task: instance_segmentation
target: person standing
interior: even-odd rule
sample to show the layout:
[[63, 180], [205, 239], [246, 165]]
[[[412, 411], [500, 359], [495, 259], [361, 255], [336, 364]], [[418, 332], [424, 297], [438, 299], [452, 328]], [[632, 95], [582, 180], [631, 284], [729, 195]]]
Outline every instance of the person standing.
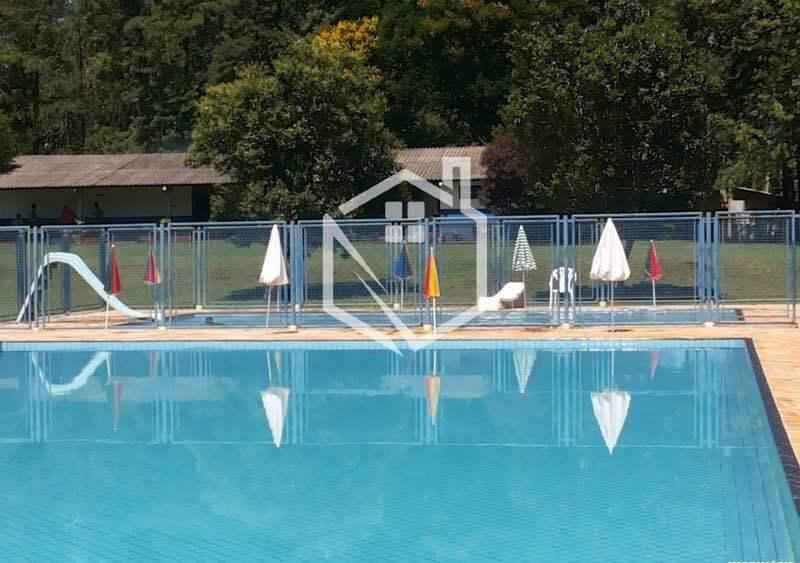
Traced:
[[64, 205], [62, 209], [60, 220], [62, 225], [72, 225], [77, 223], [77, 216], [75, 212], [68, 205]]

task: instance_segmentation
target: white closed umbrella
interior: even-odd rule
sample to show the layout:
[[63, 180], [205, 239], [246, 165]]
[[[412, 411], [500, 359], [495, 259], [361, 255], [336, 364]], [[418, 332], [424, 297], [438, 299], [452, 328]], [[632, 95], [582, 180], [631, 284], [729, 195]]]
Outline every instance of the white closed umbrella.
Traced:
[[289, 284], [289, 279], [284, 256], [282, 249], [280, 233], [277, 225], [273, 225], [262, 268], [259, 276], [258, 281], [266, 286], [267, 313], [266, 316], [266, 326], [269, 327], [269, 317], [271, 306], [271, 291], [272, 287], [277, 287]]
[[[529, 244], [526, 233], [522, 225], [520, 224], [512, 255], [512, 271], [517, 272], [522, 272], [523, 282], [523, 287], [526, 286], [526, 277], [527, 271], [537, 270], [537, 265]], [[524, 294], [524, 306], [527, 307], [527, 289], [525, 287]]]
[[612, 219], [608, 218], [595, 251], [592, 263], [590, 275], [591, 279], [611, 283], [611, 323], [613, 329], [614, 319], [613, 303], [614, 299], [614, 283], [627, 280], [630, 276], [630, 269], [624, 249]]
[[630, 405], [631, 397], [629, 393], [624, 391], [604, 391], [602, 392], [592, 392], [591, 397], [594, 415], [600, 428], [602, 436], [610, 454], [612, 454], [623, 429]]
[[530, 375], [535, 365], [536, 359], [536, 352], [531, 350], [517, 350], [513, 352], [513, 359], [520, 395], [525, 393]]
[[263, 406], [269, 427], [272, 434], [274, 444], [277, 448], [281, 447], [284, 424], [288, 410], [288, 402], [290, 389], [283, 387], [270, 387], [261, 392], [261, 397]]

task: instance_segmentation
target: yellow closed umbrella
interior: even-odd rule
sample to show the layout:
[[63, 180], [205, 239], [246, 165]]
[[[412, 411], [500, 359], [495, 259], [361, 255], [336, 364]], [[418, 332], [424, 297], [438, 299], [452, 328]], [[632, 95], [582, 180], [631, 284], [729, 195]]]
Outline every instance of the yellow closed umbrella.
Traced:
[[423, 294], [426, 299], [432, 300], [433, 314], [433, 329], [436, 330], [436, 299], [441, 296], [437, 264], [433, 248], [431, 248], [429, 258], [426, 267], [423, 288]]

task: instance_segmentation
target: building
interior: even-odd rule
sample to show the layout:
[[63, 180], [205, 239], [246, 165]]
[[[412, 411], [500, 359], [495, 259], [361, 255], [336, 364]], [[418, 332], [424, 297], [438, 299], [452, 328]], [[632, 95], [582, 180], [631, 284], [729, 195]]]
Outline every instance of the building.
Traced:
[[228, 178], [209, 167], [192, 168], [186, 165], [186, 155], [182, 153], [160, 153], [154, 154], [96, 155], [26, 155], [17, 157], [10, 172], [0, 175], [0, 221], [6, 224], [18, 221], [19, 215], [24, 223], [45, 224], [58, 222], [64, 206], [69, 206], [78, 217], [90, 222], [130, 222], [151, 221], [166, 217], [176, 220], [207, 220], [209, 213], [209, 190], [214, 186], [231, 182]]
[[[209, 219], [209, 193], [216, 186], [232, 183], [231, 179], [210, 167], [191, 167], [186, 164], [186, 153], [153, 153], [148, 154], [96, 155], [23, 155], [16, 158], [12, 170], [0, 176], [0, 224], [50, 224], [59, 222], [64, 206], [68, 206], [80, 219], [90, 223], [121, 223], [150, 222], [166, 218], [176, 221], [205, 221]], [[472, 157], [473, 197], [478, 193], [480, 182], [485, 176], [485, 170], [480, 163], [483, 147], [442, 147], [400, 150], [396, 156], [398, 168], [407, 168], [433, 183], [441, 183], [441, 159], [446, 156]], [[438, 202], [427, 202], [429, 214], [436, 215], [449, 211], [439, 208]]]

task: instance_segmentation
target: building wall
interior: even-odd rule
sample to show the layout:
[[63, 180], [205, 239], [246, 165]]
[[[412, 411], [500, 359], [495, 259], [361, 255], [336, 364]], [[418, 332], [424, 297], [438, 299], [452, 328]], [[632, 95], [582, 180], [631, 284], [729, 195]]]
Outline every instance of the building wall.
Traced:
[[176, 217], [187, 218], [192, 217], [192, 187], [171, 187], [165, 192], [156, 187], [136, 188], [121, 187], [114, 188], [57, 189], [7, 190], [0, 191], [0, 221], [7, 223], [13, 220], [19, 212], [25, 221], [29, 220], [31, 215], [31, 205], [36, 203], [38, 218], [42, 221], [57, 221], [65, 204], [69, 206], [82, 218], [94, 220], [93, 203], [98, 202], [104, 213], [106, 219], [127, 219]]

